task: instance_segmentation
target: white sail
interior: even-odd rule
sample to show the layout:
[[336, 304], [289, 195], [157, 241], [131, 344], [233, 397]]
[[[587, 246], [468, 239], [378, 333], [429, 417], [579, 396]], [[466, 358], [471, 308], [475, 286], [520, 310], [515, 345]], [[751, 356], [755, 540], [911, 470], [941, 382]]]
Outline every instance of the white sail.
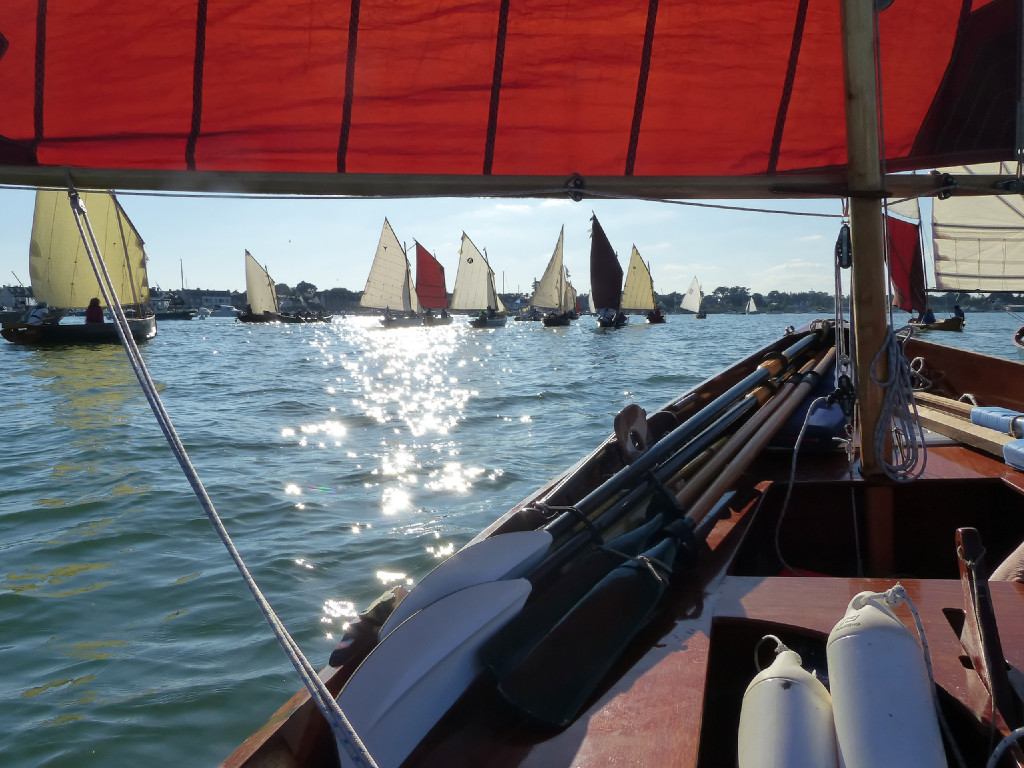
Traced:
[[750, 297], [745, 308], [744, 313], [747, 314], [753, 314], [758, 312], [756, 304], [753, 298], [754, 297]]
[[625, 312], [646, 312], [655, 310], [655, 301], [652, 278], [649, 269], [642, 259], [634, 244], [625, 279], [622, 295], [621, 309]]
[[246, 291], [247, 302], [253, 315], [261, 315], [265, 312], [277, 314], [279, 310], [275, 284], [269, 274], [246, 249], [245, 257]]
[[420, 308], [413, 282], [410, 266], [406, 255], [387, 219], [385, 221], [374, 258], [360, 302], [361, 307], [407, 312], [419, 312]]
[[680, 307], [684, 312], [693, 313], [699, 313], [703, 297], [703, 293], [696, 277], [694, 277], [688, 289], [683, 297]]
[[[35, 299], [63, 309], [81, 309], [88, 306], [92, 298], [97, 297], [106, 306], [74, 216], [66, 191], [38, 190], [36, 196], [30, 247], [30, 276]], [[80, 193], [119, 303], [140, 305], [149, 301], [149, 289], [143, 240], [111, 192]]]
[[456, 310], [478, 311], [490, 308], [500, 312], [505, 311], [505, 307], [496, 291], [493, 272], [484, 256], [466, 234], [463, 232], [459, 264], [450, 307]]
[[[946, 200], [934, 200], [932, 230], [933, 238], [935, 287], [942, 290], [979, 292], [1002, 291], [1024, 291], [1024, 212], [1021, 205], [1021, 195], [992, 196], [955, 195]], [[991, 163], [978, 165], [941, 169], [946, 172], [958, 174], [1000, 174], [1015, 178], [1015, 163]]]
[[577, 291], [568, 280], [568, 275], [566, 275], [565, 299], [563, 304], [564, 308], [562, 311], [575, 311], [577, 303]]
[[531, 304], [538, 309], [548, 311], [553, 310], [561, 312], [567, 310], [564, 305], [566, 292], [565, 287], [565, 275], [563, 265], [563, 246], [564, 230], [563, 226], [553, 253], [542, 277], [538, 284], [532, 299]]

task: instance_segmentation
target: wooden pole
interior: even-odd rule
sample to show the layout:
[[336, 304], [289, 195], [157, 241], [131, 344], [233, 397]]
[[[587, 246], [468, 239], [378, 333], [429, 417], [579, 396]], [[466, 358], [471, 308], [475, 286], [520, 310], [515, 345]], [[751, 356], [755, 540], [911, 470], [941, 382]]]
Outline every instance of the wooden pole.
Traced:
[[[864, 478], [878, 477], [881, 473], [874, 447], [874, 436], [880, 416], [884, 392], [871, 382], [871, 363], [886, 339], [887, 323], [885, 302], [886, 294], [882, 209], [883, 181], [880, 153], [876, 73], [874, 51], [874, 17], [873, 0], [843, 0], [842, 7], [849, 187], [853, 194], [850, 207], [853, 253], [851, 284], [851, 301], [857, 377], [861, 463]], [[889, 376], [884, 356], [875, 372], [883, 380]]]

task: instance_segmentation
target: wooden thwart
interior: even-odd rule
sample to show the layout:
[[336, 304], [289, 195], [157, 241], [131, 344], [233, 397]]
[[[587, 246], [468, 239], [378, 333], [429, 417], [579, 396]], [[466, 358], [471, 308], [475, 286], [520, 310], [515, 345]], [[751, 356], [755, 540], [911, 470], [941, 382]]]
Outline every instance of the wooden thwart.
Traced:
[[1003, 446], [1015, 439], [1013, 436], [971, 423], [968, 417], [947, 412], [922, 404], [920, 396], [915, 396], [918, 400], [918, 411], [921, 425], [937, 433], [956, 440], [1001, 459], [1003, 458]]

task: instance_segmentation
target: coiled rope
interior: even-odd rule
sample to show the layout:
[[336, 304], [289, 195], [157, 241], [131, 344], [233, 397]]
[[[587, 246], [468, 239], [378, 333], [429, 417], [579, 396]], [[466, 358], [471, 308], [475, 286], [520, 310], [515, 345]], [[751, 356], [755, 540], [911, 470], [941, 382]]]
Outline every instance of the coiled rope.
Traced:
[[231, 557], [277, 638], [315, 703], [329, 723], [337, 741], [356, 765], [377, 768], [376, 764], [341, 708], [281, 621], [255, 581], [234, 544], [204, 487], [166, 411], [132, 334], [124, 310], [119, 301], [83, 203], [69, 177], [68, 194], [73, 214], [104, 300], [111, 312], [130, 364], [165, 437], [204, 511]]

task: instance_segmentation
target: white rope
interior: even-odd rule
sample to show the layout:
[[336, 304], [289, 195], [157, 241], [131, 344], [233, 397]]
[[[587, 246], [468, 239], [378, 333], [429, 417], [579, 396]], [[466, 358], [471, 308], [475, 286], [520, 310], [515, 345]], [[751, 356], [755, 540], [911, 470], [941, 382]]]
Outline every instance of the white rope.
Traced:
[[[911, 481], [921, 477], [926, 467], [927, 453], [912, 386], [910, 367], [897, 337], [890, 327], [887, 331], [886, 339], [871, 363], [870, 374], [872, 382], [884, 390], [883, 403], [874, 436], [874, 448], [880, 467], [889, 479], [897, 481]], [[888, 366], [888, 377], [885, 381], [877, 377], [876, 371], [884, 353]], [[893, 461], [886, 460], [886, 441], [890, 433], [893, 439]]]
[[249, 571], [220, 518], [181, 442], [166, 411], [132, 334], [127, 318], [116, 294], [85, 208], [70, 180], [68, 192], [77, 226], [105, 302], [110, 309], [130, 364], [151, 407], [158, 423], [196, 496], [267, 620], [317, 706], [325, 716], [339, 742], [357, 765], [376, 768], [376, 764], [335, 699], [276, 614]]

